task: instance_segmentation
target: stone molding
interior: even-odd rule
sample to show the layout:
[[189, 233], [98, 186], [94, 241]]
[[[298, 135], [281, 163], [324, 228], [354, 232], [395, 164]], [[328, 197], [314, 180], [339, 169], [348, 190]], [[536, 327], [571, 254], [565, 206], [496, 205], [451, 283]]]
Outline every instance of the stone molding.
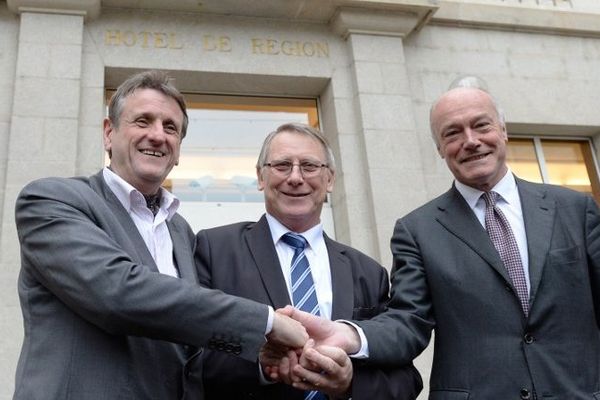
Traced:
[[414, 31], [418, 31], [422, 26], [426, 24], [438, 8], [435, 4], [429, 1], [413, 2], [406, 1], [402, 4], [396, 3], [395, 7], [387, 9], [375, 8], [339, 7], [336, 11], [329, 23], [332, 30], [344, 38], [353, 33], [391, 36], [406, 37]]
[[101, 6], [101, 0], [7, 0], [8, 8], [15, 13], [19, 14], [25, 12], [71, 15], [79, 15], [84, 16], [86, 20], [94, 19], [100, 14]]
[[563, 35], [595, 37], [600, 37], [600, 13], [590, 12], [581, 12], [565, 9], [516, 4], [510, 4], [468, 3], [457, 0], [440, 0], [440, 8], [431, 19], [431, 23], [442, 25], [516, 31], [535, 32]]

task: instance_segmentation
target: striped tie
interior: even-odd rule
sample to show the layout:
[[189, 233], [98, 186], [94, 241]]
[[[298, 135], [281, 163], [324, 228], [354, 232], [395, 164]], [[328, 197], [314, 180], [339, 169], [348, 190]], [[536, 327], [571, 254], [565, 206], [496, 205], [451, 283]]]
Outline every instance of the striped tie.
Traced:
[[[320, 315], [319, 306], [314, 284], [309, 263], [304, 251], [307, 244], [306, 240], [303, 236], [289, 232], [282, 236], [281, 240], [294, 249], [294, 253], [291, 264], [291, 274], [292, 296], [293, 305], [300, 310], [316, 315]], [[306, 391], [304, 400], [316, 400], [327, 399], [323, 393], [316, 391]]]

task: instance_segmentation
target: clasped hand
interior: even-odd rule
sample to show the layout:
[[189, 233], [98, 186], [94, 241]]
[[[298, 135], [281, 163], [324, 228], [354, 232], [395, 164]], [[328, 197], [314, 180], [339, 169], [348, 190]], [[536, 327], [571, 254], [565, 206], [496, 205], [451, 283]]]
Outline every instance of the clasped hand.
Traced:
[[278, 317], [284, 316], [292, 318], [300, 323], [311, 338], [306, 341], [303, 346], [289, 346], [269, 336], [267, 342], [261, 350], [259, 360], [265, 376], [274, 381], [282, 382], [301, 390], [318, 390], [327, 394], [332, 397], [347, 397], [350, 393], [353, 370], [351, 361], [344, 349], [349, 347], [348, 338], [348, 331], [340, 324], [296, 310], [291, 305], [277, 311]]

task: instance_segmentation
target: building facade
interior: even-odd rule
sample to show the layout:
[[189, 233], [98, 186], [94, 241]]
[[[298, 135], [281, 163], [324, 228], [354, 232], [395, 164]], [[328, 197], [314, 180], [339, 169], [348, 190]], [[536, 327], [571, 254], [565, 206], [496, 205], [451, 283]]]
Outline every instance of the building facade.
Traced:
[[[327, 229], [339, 239], [390, 266], [389, 240], [396, 219], [448, 189], [453, 180], [431, 139], [428, 121], [429, 106], [461, 74], [483, 77], [505, 111], [511, 146], [511, 168], [533, 179], [568, 185], [600, 196], [597, 163], [600, 134], [600, 3], [595, 0], [244, 0], [163, 1], [151, 0], [9, 0], [0, 2], [0, 400], [11, 399], [23, 328], [16, 288], [20, 255], [14, 222], [14, 201], [21, 188], [36, 177], [91, 175], [105, 164], [101, 129], [109, 92], [133, 72], [153, 68], [169, 71], [197, 113], [198, 128], [188, 133], [190, 165], [212, 156], [216, 164], [196, 176], [181, 174], [172, 179], [173, 190], [180, 190], [195, 229], [203, 227], [203, 219], [216, 216], [214, 224], [261, 212], [260, 200], [249, 206], [253, 182], [245, 173], [232, 172], [225, 180], [215, 174], [241, 162], [251, 172], [261, 138], [245, 128], [228, 127], [222, 134], [200, 125], [216, 117], [204, 118], [201, 110], [266, 111], [270, 119], [283, 121], [289, 116], [321, 127], [332, 144], [338, 165], [336, 186], [326, 208]], [[431, 358], [428, 352], [417, 362], [426, 377]], [[222, 196], [209, 201], [208, 183]], [[260, 118], [241, 116], [242, 120], [255, 125]], [[194, 134], [209, 138], [206, 143], [195, 143]], [[224, 116], [225, 123], [238, 117]], [[225, 159], [232, 152], [240, 157]], [[236, 201], [223, 200], [235, 195]]]

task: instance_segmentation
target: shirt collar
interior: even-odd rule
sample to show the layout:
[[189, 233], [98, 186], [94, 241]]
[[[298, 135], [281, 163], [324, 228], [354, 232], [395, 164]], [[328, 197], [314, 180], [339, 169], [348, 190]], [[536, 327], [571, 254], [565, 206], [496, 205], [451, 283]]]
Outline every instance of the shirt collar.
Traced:
[[[138, 190], [122, 178], [107, 167], [103, 168], [103, 178], [108, 186], [115, 195], [119, 201], [128, 212], [131, 212], [132, 208], [132, 199], [143, 199], [143, 194]], [[173, 217], [180, 205], [180, 201], [172, 193], [161, 187], [161, 203], [160, 208], [168, 213], [167, 220], [169, 220]]]
[[[291, 231], [280, 222], [274, 217], [268, 213], [266, 213], [266, 216], [273, 240], [276, 245], [283, 235]], [[316, 247], [318, 238], [323, 237], [323, 226], [321, 222], [304, 232], [293, 232], [303, 236], [307, 241], [310, 247], [314, 249]]]
[[[518, 191], [514, 174], [508, 169], [505, 175], [491, 190], [498, 193], [503, 200], [510, 204], [514, 204], [517, 203], [518, 197]], [[463, 197], [471, 208], [474, 209], [481, 196], [484, 192], [464, 184], [455, 179], [455, 187]]]

